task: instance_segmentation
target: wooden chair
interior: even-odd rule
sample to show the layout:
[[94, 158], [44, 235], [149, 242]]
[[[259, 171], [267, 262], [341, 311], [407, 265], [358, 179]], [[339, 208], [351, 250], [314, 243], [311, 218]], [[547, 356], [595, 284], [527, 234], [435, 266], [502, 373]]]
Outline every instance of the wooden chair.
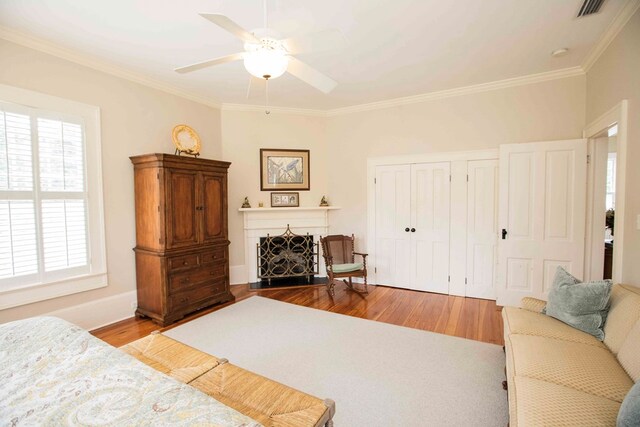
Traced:
[[[354, 251], [354, 236], [334, 235], [324, 237], [320, 237], [325, 262], [328, 276], [328, 280], [327, 287], [330, 294], [335, 296], [335, 279], [341, 279], [349, 289], [360, 294], [368, 294], [367, 277], [366, 258], [368, 254]], [[364, 278], [364, 289], [358, 289], [353, 286], [352, 277], [360, 277]], [[362, 263], [356, 263], [355, 261], [355, 255], [362, 256]]]

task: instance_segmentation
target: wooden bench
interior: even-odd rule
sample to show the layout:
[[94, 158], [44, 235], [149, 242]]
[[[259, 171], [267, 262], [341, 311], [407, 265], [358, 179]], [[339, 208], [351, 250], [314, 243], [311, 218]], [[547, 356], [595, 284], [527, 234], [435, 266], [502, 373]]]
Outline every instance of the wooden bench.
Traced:
[[196, 388], [228, 406], [252, 418], [267, 427], [320, 427], [333, 425], [332, 418], [335, 412], [335, 403], [329, 399], [322, 400], [236, 366], [223, 359], [205, 353], [158, 333], [153, 333], [148, 336], [121, 347], [120, 349], [155, 369]]

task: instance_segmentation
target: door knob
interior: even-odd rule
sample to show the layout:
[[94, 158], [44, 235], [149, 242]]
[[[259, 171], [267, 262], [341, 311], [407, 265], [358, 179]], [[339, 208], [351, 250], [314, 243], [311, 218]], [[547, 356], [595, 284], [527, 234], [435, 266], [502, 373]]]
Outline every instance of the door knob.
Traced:
[[411, 230], [409, 228], [405, 228], [405, 232], [409, 232]]
[[415, 228], [410, 228], [412, 229], [409, 231], [414, 232], [417, 230]]
[[502, 229], [502, 239], [505, 240], [508, 233], [506, 229]]

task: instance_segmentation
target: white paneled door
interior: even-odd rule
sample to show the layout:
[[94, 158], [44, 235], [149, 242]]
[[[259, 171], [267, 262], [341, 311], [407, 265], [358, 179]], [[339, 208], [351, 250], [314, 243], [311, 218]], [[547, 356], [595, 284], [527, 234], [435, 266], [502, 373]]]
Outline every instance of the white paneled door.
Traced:
[[395, 165], [391, 166], [380, 166], [376, 168], [375, 186], [376, 208], [375, 224], [376, 232], [376, 259], [377, 283], [382, 284], [403, 287], [407, 287], [409, 280], [410, 256], [410, 235], [408, 227], [411, 219], [410, 184], [411, 174], [409, 165]]
[[381, 284], [432, 292], [448, 293], [450, 216], [450, 162], [407, 165], [380, 166], [376, 167], [376, 258], [377, 282]]
[[479, 160], [467, 162], [468, 189], [467, 194], [467, 236], [466, 277], [465, 296], [488, 299], [496, 299], [495, 280], [495, 274], [497, 258], [498, 216], [498, 160]]
[[449, 289], [448, 276], [449, 272], [450, 208], [450, 162], [445, 162], [435, 163], [415, 164], [411, 165], [411, 206], [410, 241], [410, 280], [407, 287], [418, 290], [442, 293], [448, 293]]
[[500, 200], [499, 223], [500, 231], [498, 269], [498, 305], [519, 305], [521, 297], [530, 296], [545, 299], [551, 285], [557, 266], [561, 266], [577, 277], [582, 277], [584, 254], [586, 191], [586, 140], [573, 140], [501, 145], [500, 150]]

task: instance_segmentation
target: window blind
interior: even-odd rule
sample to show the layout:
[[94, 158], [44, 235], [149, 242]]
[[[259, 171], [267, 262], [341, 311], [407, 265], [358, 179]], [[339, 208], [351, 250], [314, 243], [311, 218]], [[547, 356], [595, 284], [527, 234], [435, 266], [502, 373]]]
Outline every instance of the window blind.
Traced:
[[0, 104], [0, 284], [25, 285], [73, 276], [89, 270], [87, 212], [86, 169], [83, 125], [80, 120], [71, 120], [54, 113], [25, 107]]

